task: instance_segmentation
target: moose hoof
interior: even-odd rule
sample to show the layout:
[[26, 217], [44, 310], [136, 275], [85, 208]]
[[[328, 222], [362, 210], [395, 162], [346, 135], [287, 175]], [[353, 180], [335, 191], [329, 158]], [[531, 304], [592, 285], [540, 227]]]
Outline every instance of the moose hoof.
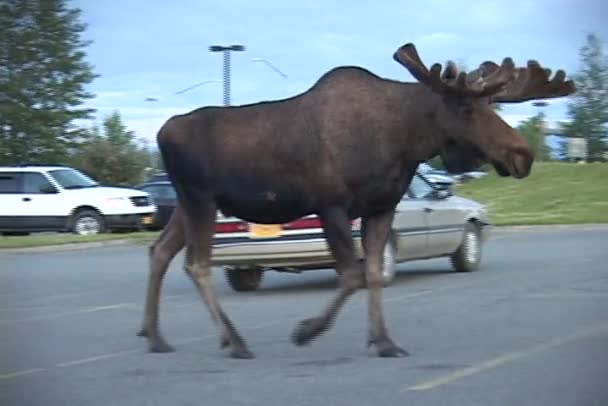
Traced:
[[240, 347], [233, 349], [230, 353], [230, 357], [236, 359], [254, 359], [255, 355], [248, 349], [244, 347]]
[[307, 344], [314, 338], [319, 335], [327, 328], [327, 324], [324, 318], [320, 317], [316, 317], [301, 321], [295, 329], [292, 335], [292, 340], [296, 346], [301, 346]]
[[378, 346], [377, 353], [379, 357], [383, 357], [398, 358], [405, 357], [411, 355], [407, 351], [392, 343], [390, 345]]
[[163, 340], [159, 340], [150, 344], [149, 348], [149, 352], [154, 353], [165, 353], [174, 352], [175, 350], [172, 346], [168, 344]]

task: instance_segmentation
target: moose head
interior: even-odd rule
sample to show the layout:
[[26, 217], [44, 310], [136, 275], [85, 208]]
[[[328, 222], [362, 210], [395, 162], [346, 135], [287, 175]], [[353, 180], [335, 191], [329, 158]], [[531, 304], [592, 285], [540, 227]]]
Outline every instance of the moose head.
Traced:
[[538, 62], [530, 60], [525, 68], [516, 68], [511, 58], [504, 58], [500, 66], [493, 62], [487, 61], [481, 64], [478, 69], [468, 73], [459, 72], [454, 62], [448, 62], [446, 67], [442, 72], [442, 65], [436, 62], [429, 70], [421, 60], [413, 44], [409, 43], [399, 48], [394, 54], [394, 59], [406, 67], [417, 80], [433, 92], [434, 128], [438, 130], [442, 145], [439, 153], [448, 171], [457, 172], [472, 170], [487, 162], [492, 164], [500, 176], [512, 176], [516, 178], [523, 178], [529, 175], [534, 158], [533, 152], [523, 137], [496, 114], [492, 107], [493, 103], [514, 103], [567, 96], [575, 91], [575, 85], [571, 80], [565, 81], [565, 72], [559, 69], [551, 80], [551, 70], [542, 68]]

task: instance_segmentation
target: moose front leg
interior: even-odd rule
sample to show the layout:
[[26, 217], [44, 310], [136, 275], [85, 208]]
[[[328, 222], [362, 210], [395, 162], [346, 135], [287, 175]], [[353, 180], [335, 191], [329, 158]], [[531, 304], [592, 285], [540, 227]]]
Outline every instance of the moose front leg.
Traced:
[[382, 357], [402, 357], [408, 355], [408, 353], [395, 344], [388, 335], [384, 320], [382, 308], [382, 291], [383, 287], [382, 268], [383, 264], [382, 257], [383, 250], [388, 238], [394, 214], [394, 210], [373, 216], [367, 217], [362, 219], [362, 240], [366, 261], [366, 276], [368, 289], [369, 331], [369, 338], [368, 345], [375, 345], [379, 356]]

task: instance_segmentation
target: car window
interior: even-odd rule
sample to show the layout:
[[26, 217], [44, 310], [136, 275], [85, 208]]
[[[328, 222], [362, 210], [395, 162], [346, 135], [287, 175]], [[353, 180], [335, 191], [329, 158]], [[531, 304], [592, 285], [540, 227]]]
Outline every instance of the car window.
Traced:
[[11, 194], [20, 192], [20, 187], [21, 173], [11, 172], [0, 173], [0, 193], [5, 194]]
[[141, 189], [150, 194], [153, 198], [162, 199], [176, 199], [176, 194], [174, 188], [170, 185], [148, 185], [141, 188]]
[[56, 190], [45, 176], [40, 173], [31, 172], [33, 173], [23, 173], [23, 193], [29, 193], [33, 194], [42, 193], [50, 193]]
[[82, 173], [76, 170], [72, 169], [58, 169], [49, 171], [49, 174], [65, 189], [77, 189], [95, 187], [99, 186], [98, 183]]
[[415, 175], [412, 179], [409, 189], [409, 194], [411, 198], [416, 198], [418, 199], [427, 197], [433, 190], [433, 189], [430, 185], [417, 175]]

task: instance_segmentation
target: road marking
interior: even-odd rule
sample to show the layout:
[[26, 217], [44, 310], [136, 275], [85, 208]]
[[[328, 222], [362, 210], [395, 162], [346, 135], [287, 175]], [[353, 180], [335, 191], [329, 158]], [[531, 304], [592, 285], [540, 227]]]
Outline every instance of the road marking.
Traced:
[[486, 371], [517, 360], [531, 356], [538, 353], [543, 352], [555, 347], [590, 336], [604, 330], [608, 330], [608, 323], [600, 325], [589, 327], [578, 332], [518, 351], [491, 359], [476, 365], [462, 369], [453, 373], [412, 386], [406, 389], [413, 391], [423, 391], [432, 389], [452, 382], [456, 380]]
[[587, 299], [608, 298], [608, 292], [587, 292], [583, 293], [567, 292], [562, 293], [535, 293], [523, 295], [524, 298], [539, 299]]
[[33, 368], [31, 369], [25, 370], [4, 374], [0, 374], [0, 379], [8, 379], [17, 377], [31, 374], [46, 371], [46, 369], [40, 368]]
[[[118, 357], [136, 354], [142, 351], [139, 347], [138, 349], [127, 350], [104, 354], [60, 363], [56, 364], [57, 367], [67, 367], [80, 365], [88, 363], [95, 362]], [[178, 346], [190, 344], [196, 342], [203, 341], [208, 339], [219, 338], [219, 334], [217, 333], [187, 338], [173, 341], [174, 345]], [[284, 320], [258, 324], [244, 329], [249, 331], [256, 330], [281, 323]]]
[[[81, 297], [82, 296], [88, 296], [106, 291], [99, 289], [96, 290], [75, 292], [71, 293], [59, 294], [46, 296], [42, 295], [28, 298], [21, 300], [18, 298], [14, 298], [22, 303], [24, 302], [26, 303], [34, 301], [49, 301], [53, 302], [61, 299]], [[5, 293], [6, 296], [17, 296], [20, 294], [14, 293]], [[48, 303], [44, 303], [39, 306], [44, 306]]]
[[97, 356], [89, 357], [67, 362], [63, 362], [56, 365], [58, 367], [66, 367], [84, 364], [86, 363], [98, 361], [122, 356], [126, 355], [130, 355], [135, 353], [140, 350], [127, 350], [125, 351], [121, 351], [113, 353], [104, 354]]
[[92, 313], [94, 312], [118, 309], [136, 306], [136, 303], [119, 303], [119, 304], [100, 306], [88, 308], [83, 308], [65, 312], [59, 313], [54, 313], [45, 315], [35, 316], [30, 317], [21, 319], [0, 319], [0, 325], [4, 324], [26, 322], [44, 320], [54, 319], [68, 316]]

